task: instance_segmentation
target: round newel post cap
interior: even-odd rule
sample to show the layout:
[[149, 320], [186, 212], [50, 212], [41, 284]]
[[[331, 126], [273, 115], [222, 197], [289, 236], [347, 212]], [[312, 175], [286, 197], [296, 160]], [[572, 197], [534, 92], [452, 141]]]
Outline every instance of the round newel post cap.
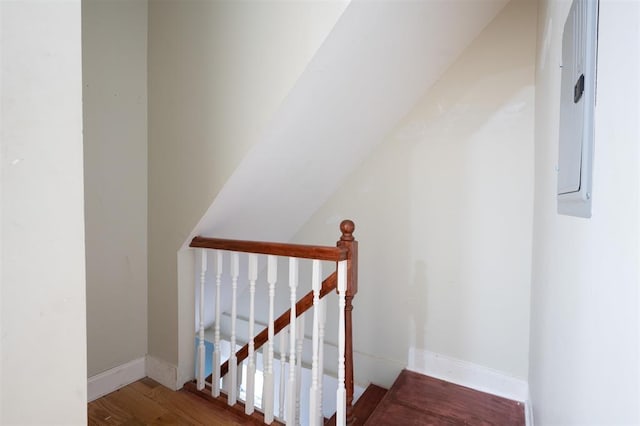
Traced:
[[355, 229], [355, 225], [353, 221], [346, 219], [348, 220], [343, 220], [340, 225], [340, 229], [342, 233], [341, 238], [339, 238], [343, 241], [354, 241], [353, 233]]

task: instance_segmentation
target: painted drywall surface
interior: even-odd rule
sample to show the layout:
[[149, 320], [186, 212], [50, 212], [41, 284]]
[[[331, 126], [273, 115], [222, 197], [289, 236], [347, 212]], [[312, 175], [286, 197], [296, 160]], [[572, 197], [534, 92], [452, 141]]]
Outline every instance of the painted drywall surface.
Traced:
[[[221, 237], [288, 241], [336, 188], [338, 184], [382, 139], [407, 112], [427, 87], [431, 85], [498, 12], [506, 0], [476, 2], [351, 2], [270, 122], [260, 140], [242, 160], [191, 234], [215, 235]], [[180, 316], [193, 317], [191, 290], [192, 283], [179, 283]], [[179, 333], [192, 334], [191, 326]], [[453, 31], [448, 22], [459, 22]], [[229, 298], [221, 306], [230, 306]], [[185, 238], [185, 247], [191, 239]]]
[[[234, 169], [251, 146], [257, 142], [265, 127], [345, 7], [345, 2], [207, 2], [154, 1], [149, 4], [148, 108], [149, 118], [149, 239], [149, 292], [148, 297], [149, 319], [149, 354], [177, 364], [178, 352], [178, 302], [176, 253]], [[193, 300], [184, 300], [188, 307]]]
[[488, 367], [518, 378], [526, 378], [527, 368], [533, 181], [533, 110], [536, 4], [529, 1], [514, 1], [509, 4], [464, 52], [379, 147], [347, 180], [296, 236], [295, 241], [333, 244], [339, 237], [338, 223], [345, 217], [356, 221], [356, 238], [360, 241], [359, 292], [354, 301], [354, 342], [356, 354], [356, 380], [388, 384], [407, 363], [409, 347], [423, 349]]
[[146, 355], [147, 351], [147, 65], [147, 0], [123, 1], [88, 0], [83, 2], [83, 90], [87, 290], [88, 375], [91, 376]]
[[81, 45], [81, 1], [44, 1], [0, 2], [0, 21], [1, 159], [0, 194], [2, 252], [1, 256], [0, 424], [49, 424], [53, 421], [69, 425], [86, 425], [86, 346], [83, 190]]
[[538, 52], [536, 84], [535, 198], [529, 382], [535, 423], [545, 425], [623, 425], [640, 423], [640, 377], [638, 301], [640, 216], [638, 201], [640, 186], [639, 166], [640, 66], [640, 5], [636, 2], [600, 0], [598, 69], [592, 219], [583, 219], [558, 215], [556, 211], [556, 165], [558, 154], [560, 67], [562, 30], [571, 3], [563, 1], [542, 1], [539, 15]]
[[340, 181], [360, 163], [417, 101], [423, 92], [432, 85], [505, 4], [506, 0], [493, 0], [477, 2], [352, 2], [342, 16], [272, 120], [259, 143], [255, 145], [238, 166], [192, 233], [243, 239], [274, 240], [288, 240], [338, 187]]
[[[505, 5], [504, 1], [477, 2], [352, 2], [341, 17], [271, 121], [260, 142], [253, 147], [236, 169], [192, 233], [221, 237], [288, 241], [338, 187], [341, 180], [353, 170], [406, 114], [429, 86], [433, 84]], [[231, 298], [223, 299], [222, 308], [230, 307]], [[179, 298], [190, 302], [188, 294]], [[265, 296], [258, 293], [258, 300], [263, 301]], [[186, 290], [191, 282], [179, 287]], [[460, 24], [452, 28], [448, 22]], [[180, 332], [191, 334], [191, 329]]]

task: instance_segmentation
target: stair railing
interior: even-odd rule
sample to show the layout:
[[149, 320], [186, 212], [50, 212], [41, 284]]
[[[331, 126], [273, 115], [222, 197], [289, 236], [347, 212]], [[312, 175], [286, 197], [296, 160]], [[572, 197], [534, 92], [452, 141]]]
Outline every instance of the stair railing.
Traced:
[[[275, 420], [283, 421], [288, 425], [300, 425], [300, 413], [301, 379], [302, 344], [304, 337], [304, 313], [313, 308], [312, 357], [311, 384], [308, 390], [309, 404], [309, 426], [323, 425], [322, 400], [322, 380], [325, 362], [324, 355], [324, 332], [326, 317], [326, 309], [324, 297], [336, 291], [338, 296], [338, 344], [336, 406], [336, 425], [353, 424], [353, 393], [352, 301], [357, 291], [357, 260], [358, 244], [353, 235], [355, 224], [345, 219], [340, 225], [342, 236], [335, 247], [247, 241], [197, 237], [192, 240], [190, 247], [203, 249], [201, 261], [198, 343], [196, 370], [196, 385], [198, 390], [210, 389], [212, 396], [218, 398], [222, 392], [226, 393], [227, 403], [232, 406], [238, 401], [241, 365], [246, 363], [246, 386], [245, 413], [251, 416], [256, 408], [255, 393], [256, 351], [266, 345], [263, 351], [263, 374], [262, 407], [264, 422], [269, 425]], [[212, 250], [215, 257], [215, 313], [212, 364], [212, 374], [205, 378], [206, 347], [205, 342], [205, 286], [209, 254]], [[237, 351], [237, 318], [238, 282], [240, 275], [240, 252], [247, 255], [247, 275], [249, 295], [248, 343]], [[220, 330], [221, 324], [220, 298], [225, 256], [229, 258], [229, 274], [231, 283], [231, 326], [229, 359], [222, 363]], [[266, 255], [266, 281], [268, 285], [269, 315], [266, 328], [255, 334], [255, 290], [259, 272], [257, 255]], [[289, 310], [274, 319], [274, 303], [277, 278], [277, 256], [289, 258]], [[296, 301], [299, 280], [298, 259], [312, 259], [311, 291]], [[280, 357], [279, 418], [275, 418], [274, 353], [275, 337], [280, 333]], [[321, 261], [335, 262], [337, 269], [322, 282]], [[288, 340], [288, 374], [285, 378], [286, 350]]]

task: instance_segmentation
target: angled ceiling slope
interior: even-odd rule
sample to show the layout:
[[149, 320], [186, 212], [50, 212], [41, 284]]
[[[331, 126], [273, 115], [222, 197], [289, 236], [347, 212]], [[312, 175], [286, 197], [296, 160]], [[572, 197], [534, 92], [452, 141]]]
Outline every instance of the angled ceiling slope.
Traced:
[[219, 193], [184, 245], [196, 234], [226, 238], [281, 241], [288, 241], [336, 189], [340, 183], [384, 137], [506, 4], [507, 0], [431, 0], [427, 1], [355, 1], [351, 2], [275, 115], [262, 138], [247, 155]]

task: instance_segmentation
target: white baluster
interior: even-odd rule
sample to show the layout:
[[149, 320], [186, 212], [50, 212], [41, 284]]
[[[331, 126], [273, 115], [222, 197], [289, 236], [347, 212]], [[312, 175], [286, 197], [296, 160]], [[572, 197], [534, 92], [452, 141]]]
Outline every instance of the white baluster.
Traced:
[[202, 249], [202, 257], [201, 266], [200, 283], [199, 318], [199, 334], [198, 357], [198, 365], [197, 388], [199, 391], [205, 388], [205, 361], [206, 359], [204, 337], [204, 315], [205, 279], [207, 268], [207, 249]]
[[296, 328], [297, 332], [296, 341], [296, 369], [295, 373], [296, 387], [295, 398], [296, 406], [295, 410], [296, 418], [296, 425], [300, 425], [300, 408], [302, 373], [302, 353], [304, 337], [305, 319], [305, 315], [302, 315], [297, 318], [297, 323]]
[[236, 328], [237, 306], [237, 285], [239, 273], [239, 256], [237, 252], [231, 252], [231, 267], [232, 289], [231, 329], [229, 366], [228, 377], [228, 386], [227, 390], [228, 398], [228, 405], [235, 405], [237, 401], [238, 387], [238, 381], [236, 349]]
[[237, 394], [239, 397], [241, 386], [242, 388], [243, 380], [243, 372], [245, 368], [245, 364], [241, 362], [240, 362], [237, 367], [237, 380], [236, 385], [237, 383]]
[[248, 336], [249, 340], [248, 353], [247, 377], [246, 390], [245, 414], [250, 415], [254, 412], [255, 380], [255, 372], [256, 368], [255, 364], [254, 347], [255, 295], [255, 288], [258, 270], [258, 258], [256, 254], [249, 254], [248, 259], [248, 273], [250, 297], [249, 330]]
[[314, 306], [313, 311], [312, 360], [312, 381], [310, 390], [309, 411], [309, 426], [319, 426], [320, 418], [318, 411], [320, 406], [319, 401], [321, 398], [319, 382], [319, 376], [322, 374], [319, 371], [319, 337], [320, 307], [321, 265], [319, 260], [313, 260], [312, 279], [313, 301]]
[[285, 327], [280, 333], [280, 370], [279, 393], [279, 409], [278, 414], [281, 419], [285, 419], [285, 378], [286, 380], [285, 372], [285, 368], [287, 360], [287, 337], [288, 329]]
[[338, 264], [337, 286], [339, 298], [339, 321], [338, 352], [338, 387], [336, 393], [336, 425], [346, 425], [346, 400], [345, 377], [345, 304], [345, 297], [347, 277], [347, 261], [340, 261]]
[[288, 395], [287, 406], [287, 411], [286, 422], [287, 426], [291, 426], [295, 425], [296, 417], [296, 390], [297, 390], [295, 377], [296, 357], [296, 290], [298, 282], [298, 259], [291, 257], [289, 260], [289, 275], [290, 297], [291, 308], [290, 313], [290, 338], [289, 347], [290, 351], [289, 358], [289, 378], [287, 390]]
[[326, 303], [324, 299], [320, 299], [318, 304], [319, 322], [319, 351], [318, 362], [319, 380], [318, 384], [319, 390], [318, 392], [320, 396], [317, 401], [319, 418], [319, 424], [324, 424], [323, 403], [323, 388], [324, 366], [324, 342], [326, 318]]
[[220, 369], [221, 365], [220, 336], [220, 316], [221, 318], [220, 307], [221, 277], [223, 270], [223, 260], [222, 251], [216, 249], [216, 280], [215, 303], [214, 350], [212, 360], [212, 396], [219, 397], [220, 393]]
[[268, 339], [266, 357], [263, 350], [264, 373], [263, 380], [263, 386], [262, 407], [264, 414], [264, 422], [268, 424], [272, 423], [274, 419], [274, 384], [273, 369], [274, 347], [274, 309], [275, 287], [277, 279], [277, 256], [268, 255], [267, 278], [269, 286], [269, 306]]

